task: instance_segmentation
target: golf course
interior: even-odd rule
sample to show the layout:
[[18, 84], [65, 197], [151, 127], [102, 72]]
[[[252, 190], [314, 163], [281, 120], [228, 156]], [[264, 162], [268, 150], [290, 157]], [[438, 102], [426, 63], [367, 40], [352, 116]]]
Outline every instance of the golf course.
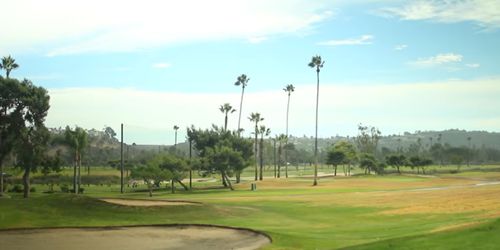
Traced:
[[[36, 192], [29, 200], [15, 194], [10, 198], [0, 200], [0, 242], [9, 249], [32, 249], [43, 242], [45, 249], [65, 249], [71, 245], [75, 249], [107, 249], [111, 248], [130, 249], [141, 247], [176, 249], [413, 249], [496, 249], [500, 243], [497, 236], [500, 232], [500, 172], [497, 167], [491, 166], [454, 174], [420, 175], [358, 175], [333, 177], [327, 174], [319, 179], [319, 186], [312, 186], [310, 177], [292, 177], [285, 179], [266, 178], [258, 183], [257, 190], [250, 191], [251, 180], [235, 185], [235, 191], [217, 188], [217, 183], [208, 184], [199, 179], [190, 191], [177, 191], [174, 195], [168, 190], [156, 190], [152, 198], [148, 197], [145, 184], [134, 189], [129, 187], [124, 194], [119, 194], [119, 186], [86, 186], [85, 195]], [[39, 185], [37, 189], [42, 191], [48, 187]], [[113, 173], [107, 169], [103, 174]]]

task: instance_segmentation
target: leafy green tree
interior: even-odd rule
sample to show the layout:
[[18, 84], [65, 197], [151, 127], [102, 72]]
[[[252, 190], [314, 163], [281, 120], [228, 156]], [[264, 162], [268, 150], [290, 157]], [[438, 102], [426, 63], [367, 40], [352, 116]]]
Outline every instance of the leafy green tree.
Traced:
[[331, 147], [327, 153], [327, 159], [326, 163], [330, 165], [333, 165], [334, 169], [334, 175], [335, 177], [337, 173], [337, 169], [338, 165], [343, 164], [346, 162], [346, 156], [344, 152], [342, 151], [338, 151], [334, 148], [336, 147]]
[[220, 174], [223, 185], [227, 187], [232, 188], [229, 178], [235, 174], [240, 172], [251, 164], [251, 160], [253, 156], [252, 151], [252, 144], [251, 140], [241, 137], [235, 132], [225, 131], [213, 125], [213, 128], [209, 130], [196, 129], [192, 126], [187, 136], [192, 140], [194, 147], [198, 153], [200, 163], [199, 168], [199, 172], [202, 176], [206, 176], [214, 174]]
[[380, 139], [381, 135], [381, 133], [378, 129], [374, 127], [364, 126], [360, 123], [358, 126], [358, 136], [356, 137], [356, 141], [358, 148], [361, 153], [371, 154], [375, 155], [377, 150], [378, 143]]
[[139, 179], [143, 179], [146, 184], [147, 184], [149, 192], [149, 196], [152, 197], [154, 184], [166, 179], [171, 179], [171, 173], [167, 170], [162, 169], [157, 165], [153, 163], [154, 164], [149, 164], [145, 166], [140, 166], [131, 170], [131, 177], [134, 178]]
[[86, 131], [83, 128], [77, 127], [73, 130], [67, 125], [65, 132], [65, 136], [66, 144], [70, 147], [73, 152], [74, 156], [73, 161], [74, 170], [73, 181], [73, 189], [76, 194], [78, 194], [80, 190], [81, 180], [81, 163], [82, 153], [88, 145], [88, 139]]
[[10, 55], [6, 57], [4, 56], [1, 61], [0, 65], [0, 69], [4, 69], [6, 73], [6, 77], [8, 80], [11, 71], [18, 68], [19, 66], [11, 56]]
[[360, 156], [360, 163], [359, 161], [360, 168], [365, 169], [365, 174], [369, 174], [373, 171], [378, 174], [382, 174], [384, 170], [385, 165], [377, 161], [373, 154], [362, 153]]
[[4, 188], [3, 163], [6, 158], [12, 151], [20, 135], [21, 130], [24, 125], [24, 119], [26, 103], [24, 101], [26, 91], [25, 90], [29, 83], [26, 79], [22, 83], [15, 79], [7, 79], [0, 76], [0, 100], [0, 196], [2, 196]]
[[241, 86], [242, 90], [241, 95], [240, 106], [239, 110], [238, 127], [238, 135], [241, 131], [239, 130], [241, 129], [240, 124], [241, 120], [242, 108], [244, 93], [244, 91], [250, 79], [244, 74], [241, 75], [237, 77], [237, 81], [233, 84], [236, 86]]
[[399, 175], [400, 173], [401, 175], [400, 167], [404, 166], [406, 163], [406, 157], [403, 155], [389, 155], [391, 156], [386, 156], [386, 163], [391, 166], [392, 166], [397, 169]]
[[318, 153], [318, 116], [319, 94], [319, 77], [320, 69], [323, 68], [325, 61], [322, 60], [321, 56], [317, 55], [312, 57], [311, 61], [308, 65], [309, 67], [314, 68], [316, 69], [317, 77], [317, 85], [316, 106], [316, 116], [315, 125], [315, 143], [314, 156], [315, 160], [314, 171], [314, 180], [313, 185], [315, 186], [317, 185]]
[[263, 180], [263, 174], [264, 156], [264, 137], [269, 135], [271, 132], [271, 130], [263, 125], [261, 125], [259, 129], [259, 133], [261, 137], [260, 140], [259, 149], [260, 147], [259, 153], [260, 163], [259, 176], [259, 180]]
[[170, 172], [171, 192], [174, 193], [175, 191], [175, 187], [174, 182], [178, 182], [186, 191], [190, 189], [181, 181], [187, 177], [187, 173], [189, 168], [186, 160], [179, 156], [171, 154], [166, 155], [160, 155], [151, 160], [150, 165], [157, 165], [161, 169]]
[[417, 168], [417, 173], [419, 173], [419, 168], [423, 169], [422, 170], [422, 173], [425, 174], [425, 168], [433, 163], [432, 160], [423, 158], [416, 156], [412, 156], [414, 157], [410, 157], [409, 160], [408, 160], [412, 168]]
[[224, 130], [227, 130], [228, 118], [228, 114], [237, 111], [228, 103], [224, 103], [224, 104], [220, 106], [219, 110], [225, 115], [224, 126]]
[[350, 175], [351, 171], [351, 166], [357, 162], [358, 156], [356, 149], [356, 147], [351, 143], [347, 141], [343, 140], [336, 142], [333, 148], [337, 151], [343, 152], [345, 156], [345, 162], [348, 166], [347, 171], [343, 170], [345, 175]]
[[47, 158], [46, 153], [47, 145], [49, 138], [49, 134], [44, 124], [47, 113], [50, 107], [49, 102], [50, 97], [44, 88], [35, 86], [29, 81], [26, 80], [18, 84], [18, 87], [21, 92], [19, 102], [15, 108], [15, 119], [18, 121], [14, 123], [16, 127], [13, 132], [19, 136], [16, 140], [17, 165], [24, 169], [23, 177], [24, 193], [24, 197], [28, 199], [30, 190], [29, 186], [30, 172], [35, 172], [39, 166], [43, 165]]
[[254, 151], [255, 157], [255, 181], [259, 180], [258, 179], [258, 139], [259, 129], [258, 124], [259, 122], [264, 120], [265, 119], [261, 117], [260, 113], [256, 112], [257, 113], [251, 113], [250, 117], [247, 118], [250, 120], [250, 121], [255, 123], [255, 128], [254, 132], [255, 138], [254, 145], [255, 153]]

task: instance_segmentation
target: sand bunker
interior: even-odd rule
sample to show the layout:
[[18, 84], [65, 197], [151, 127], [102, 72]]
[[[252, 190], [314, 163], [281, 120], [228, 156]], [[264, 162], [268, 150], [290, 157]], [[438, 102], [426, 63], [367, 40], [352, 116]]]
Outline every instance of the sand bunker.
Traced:
[[182, 201], [173, 201], [151, 200], [144, 200], [124, 199], [100, 199], [103, 201], [110, 203], [127, 206], [165, 206], [186, 205], [199, 205], [199, 203]]
[[60, 250], [58, 249], [85, 250], [89, 249], [96, 250], [101, 250], [118, 249], [122, 250], [153, 249], [243, 249], [247, 250], [254, 249], [258, 249], [271, 242], [267, 236], [255, 232], [241, 229], [236, 229], [208, 226], [141, 226], [139, 227], [123, 227], [89, 228], [34, 229], [1, 231], [0, 234], [1, 249], [18, 250], [32, 249], [43, 250]]

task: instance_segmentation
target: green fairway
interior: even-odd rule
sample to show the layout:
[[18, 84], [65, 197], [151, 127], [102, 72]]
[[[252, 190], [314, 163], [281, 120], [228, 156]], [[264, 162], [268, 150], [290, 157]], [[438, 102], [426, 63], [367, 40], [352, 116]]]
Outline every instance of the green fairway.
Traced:
[[[493, 242], [500, 243], [493, 235], [498, 233], [498, 221], [491, 224], [500, 213], [500, 206], [494, 199], [500, 190], [500, 185], [493, 185], [477, 187], [468, 186], [481, 181], [458, 178], [423, 177], [390, 175], [386, 176], [362, 176], [321, 179], [319, 187], [312, 187], [310, 178], [293, 178], [278, 180], [269, 179], [258, 183], [258, 191], [249, 191], [249, 180], [236, 186], [236, 190], [214, 189], [219, 183], [197, 183], [194, 191], [182, 191], [172, 194], [167, 190], [160, 190], [154, 193], [153, 199], [184, 200], [201, 202], [201, 205], [149, 207], [134, 207], [111, 204], [98, 200], [99, 197], [110, 197], [147, 199], [147, 192], [133, 192], [130, 187], [125, 194], [120, 194], [118, 186], [89, 186], [81, 197], [69, 194], [43, 194], [39, 192], [29, 199], [23, 199], [14, 194], [12, 198], [0, 200], [0, 229], [10, 228], [137, 225], [183, 223], [213, 224], [249, 228], [267, 233], [272, 237], [273, 243], [265, 248], [274, 249], [297, 249], [368, 248], [421, 248], [421, 242], [427, 242], [424, 248], [449, 249], [461, 248], [466, 241], [477, 245], [482, 249], [493, 249]], [[441, 190], [425, 190], [433, 187], [449, 187]], [[494, 172], [488, 180], [498, 180]], [[479, 227], [474, 230], [467, 227]], [[443, 197], [449, 197], [449, 202]]]

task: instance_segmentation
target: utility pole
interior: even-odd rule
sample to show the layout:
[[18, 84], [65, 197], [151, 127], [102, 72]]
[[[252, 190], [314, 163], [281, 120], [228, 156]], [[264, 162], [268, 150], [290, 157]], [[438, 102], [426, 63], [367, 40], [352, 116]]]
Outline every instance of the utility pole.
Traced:
[[124, 167], [123, 150], [123, 122], [121, 125], [121, 146], [120, 150], [121, 154], [120, 166], [121, 172], [121, 189], [120, 187], [121, 193], [124, 193]]

